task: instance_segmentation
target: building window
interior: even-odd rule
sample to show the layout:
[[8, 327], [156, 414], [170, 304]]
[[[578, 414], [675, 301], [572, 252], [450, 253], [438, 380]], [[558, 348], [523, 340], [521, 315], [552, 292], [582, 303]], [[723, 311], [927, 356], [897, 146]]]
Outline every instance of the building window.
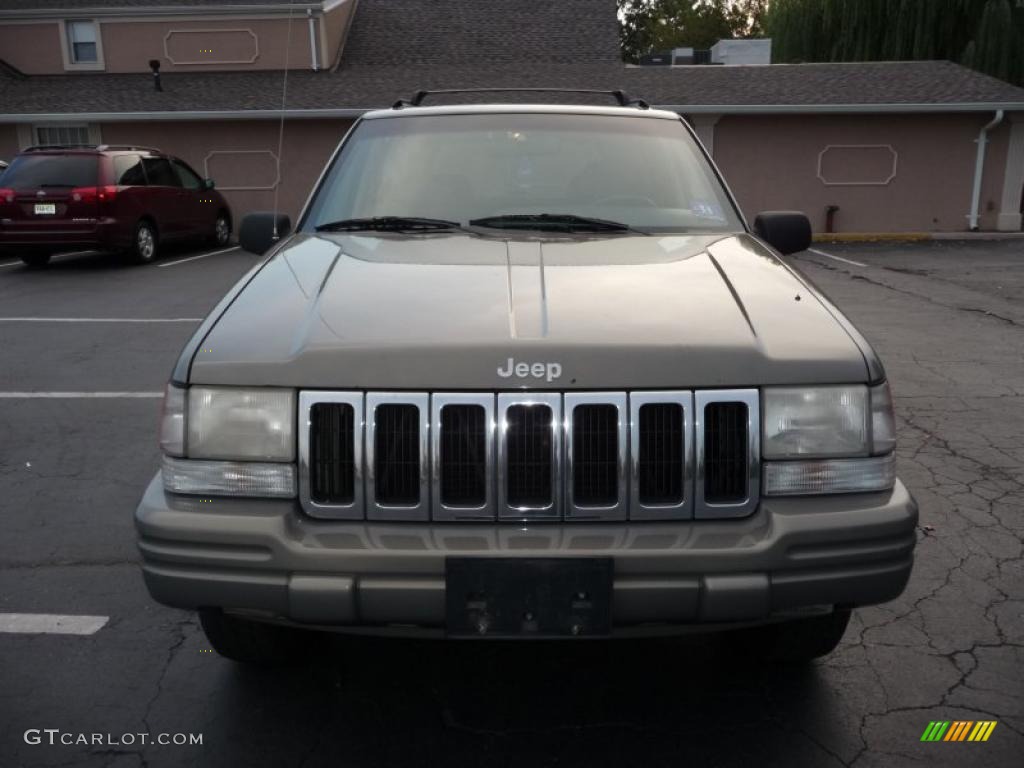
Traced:
[[79, 64], [96, 64], [99, 60], [97, 38], [97, 29], [94, 21], [66, 21], [66, 29], [70, 63]]
[[55, 125], [35, 126], [34, 131], [36, 145], [86, 145], [91, 143], [88, 125]]

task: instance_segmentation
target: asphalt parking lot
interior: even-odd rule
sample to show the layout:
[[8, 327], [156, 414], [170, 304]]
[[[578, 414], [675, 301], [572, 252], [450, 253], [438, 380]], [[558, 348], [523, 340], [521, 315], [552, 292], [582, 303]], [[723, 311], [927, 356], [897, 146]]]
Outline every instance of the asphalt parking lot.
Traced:
[[[113, 258], [87, 255], [60, 258], [40, 273], [0, 259], [0, 613], [108, 616], [93, 635], [0, 633], [0, 766], [352, 765], [793, 766], [1021, 766], [1024, 747], [1024, 241], [818, 247], [793, 259], [849, 315], [882, 354], [898, 401], [900, 474], [922, 505], [916, 565], [907, 592], [891, 604], [858, 611], [838, 652], [807, 669], [749, 668], [723, 656], [713, 639], [503, 645], [371, 640], [332, 643], [327, 653], [293, 667], [260, 672], [240, 668], [212, 654], [193, 615], [157, 606], [146, 594], [137, 564], [131, 513], [157, 465], [157, 397], [182, 344], [225, 290], [256, 261], [241, 251], [173, 255], [146, 267], [126, 267]], [[25, 730], [50, 728], [73, 734], [203, 734], [201, 746], [26, 744]], [[921, 743], [922, 731], [934, 720], [994, 720], [999, 723], [986, 743]]]

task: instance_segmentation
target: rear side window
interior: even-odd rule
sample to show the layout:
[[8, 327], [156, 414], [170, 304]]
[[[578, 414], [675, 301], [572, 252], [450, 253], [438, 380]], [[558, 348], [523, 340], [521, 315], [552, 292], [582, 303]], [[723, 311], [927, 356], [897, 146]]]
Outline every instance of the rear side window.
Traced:
[[201, 179], [191, 169], [182, 162], [177, 160], [173, 160], [172, 164], [182, 186], [188, 189], [199, 189], [201, 186]]
[[15, 157], [7, 171], [3, 174], [5, 186], [11, 188], [66, 187], [77, 187], [96, 186], [98, 182], [98, 157], [94, 155], [71, 155], [29, 154]]
[[115, 183], [122, 186], [142, 186], [146, 185], [146, 179], [141, 158], [136, 155], [124, 155], [114, 157]]
[[181, 185], [169, 162], [166, 158], [143, 158], [143, 162], [148, 182], [150, 186], [159, 186], [180, 187]]

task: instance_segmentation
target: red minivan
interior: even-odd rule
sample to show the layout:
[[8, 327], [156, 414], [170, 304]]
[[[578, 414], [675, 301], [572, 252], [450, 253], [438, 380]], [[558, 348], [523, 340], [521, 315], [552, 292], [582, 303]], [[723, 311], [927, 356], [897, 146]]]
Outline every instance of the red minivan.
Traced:
[[116, 145], [90, 146], [40, 146], [28, 148], [15, 157], [0, 177], [0, 255], [18, 256], [31, 267], [44, 267], [54, 253], [82, 248], [128, 253], [137, 263], [153, 261], [160, 244], [176, 240], [203, 239], [217, 245], [226, 245], [231, 238], [232, 222], [230, 208], [210, 179], [203, 179], [182, 160], [151, 148]]

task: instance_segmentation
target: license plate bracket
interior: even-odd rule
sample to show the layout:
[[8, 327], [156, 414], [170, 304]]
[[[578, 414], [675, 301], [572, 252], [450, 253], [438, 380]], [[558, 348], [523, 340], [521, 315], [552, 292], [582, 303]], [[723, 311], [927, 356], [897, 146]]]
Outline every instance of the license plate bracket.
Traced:
[[611, 558], [491, 558], [449, 557], [446, 561], [446, 623], [448, 636], [457, 637], [563, 637], [608, 635], [611, 630], [611, 610], [614, 563]]

